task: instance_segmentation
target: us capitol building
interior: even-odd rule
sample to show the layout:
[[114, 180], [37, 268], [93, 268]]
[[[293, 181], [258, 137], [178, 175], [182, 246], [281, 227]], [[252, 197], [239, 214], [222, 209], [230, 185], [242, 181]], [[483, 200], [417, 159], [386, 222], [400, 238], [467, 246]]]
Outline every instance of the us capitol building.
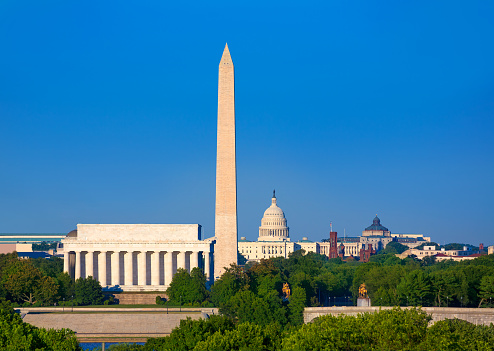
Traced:
[[277, 204], [277, 200], [274, 190], [271, 202], [271, 206], [265, 210], [259, 229], [259, 234], [258, 241], [248, 241], [245, 237], [241, 237], [238, 243], [238, 251], [242, 256], [249, 261], [257, 261], [274, 257], [281, 257], [288, 258], [289, 254], [295, 251], [302, 249], [308, 252], [315, 252], [325, 254], [329, 254], [329, 243], [323, 243], [311, 242], [305, 236], [300, 242], [290, 242], [289, 229], [283, 210]]

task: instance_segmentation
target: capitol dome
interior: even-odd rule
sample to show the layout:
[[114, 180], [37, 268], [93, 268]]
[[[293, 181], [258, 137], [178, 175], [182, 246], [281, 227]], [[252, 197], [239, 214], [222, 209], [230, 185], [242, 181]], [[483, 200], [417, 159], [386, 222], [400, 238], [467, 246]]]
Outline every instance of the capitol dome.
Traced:
[[259, 229], [259, 241], [289, 241], [289, 229], [287, 226], [287, 222], [283, 210], [277, 206], [277, 201], [274, 190], [273, 192], [272, 203], [270, 207], [265, 211]]

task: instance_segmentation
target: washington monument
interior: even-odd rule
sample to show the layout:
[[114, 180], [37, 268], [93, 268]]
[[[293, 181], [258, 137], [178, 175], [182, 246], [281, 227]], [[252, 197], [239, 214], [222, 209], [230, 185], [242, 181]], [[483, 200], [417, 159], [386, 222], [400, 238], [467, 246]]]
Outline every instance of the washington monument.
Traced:
[[217, 151], [216, 186], [215, 229], [216, 240], [214, 258], [214, 265], [215, 279], [221, 276], [224, 271], [224, 267], [229, 267], [231, 263], [237, 263], [237, 198], [236, 175], [236, 145], [235, 122], [234, 68], [228, 47], [226, 44], [219, 66], [218, 97]]

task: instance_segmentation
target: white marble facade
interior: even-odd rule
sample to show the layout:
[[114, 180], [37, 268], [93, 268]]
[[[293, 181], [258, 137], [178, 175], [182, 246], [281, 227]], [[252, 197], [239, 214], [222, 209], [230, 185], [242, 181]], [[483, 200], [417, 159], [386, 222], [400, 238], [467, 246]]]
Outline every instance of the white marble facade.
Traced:
[[102, 287], [115, 287], [127, 291], [161, 291], [167, 288], [178, 268], [183, 268], [189, 271], [196, 267], [202, 268], [208, 278], [214, 275], [211, 271], [213, 267], [212, 257], [214, 240], [201, 240], [201, 226], [196, 224], [190, 225], [150, 224], [79, 224], [76, 230], [72, 231], [62, 241], [64, 248], [64, 270], [74, 279], [91, 276], [100, 281]]

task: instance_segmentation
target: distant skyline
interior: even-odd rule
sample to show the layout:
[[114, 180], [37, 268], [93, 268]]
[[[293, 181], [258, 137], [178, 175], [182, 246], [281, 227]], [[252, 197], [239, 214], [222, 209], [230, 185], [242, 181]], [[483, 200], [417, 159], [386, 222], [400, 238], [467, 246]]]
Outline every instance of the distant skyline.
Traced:
[[293, 242], [305, 236], [314, 241], [329, 237], [329, 222], [340, 235], [357, 236], [377, 215], [392, 233], [422, 233], [440, 244], [452, 242], [493, 245], [494, 180], [494, 20], [494, 2], [484, 1], [453, 1], [398, 3], [391, 1], [268, 2], [165, 3], [152, 0], [144, 3], [120, 2], [5, 1], [0, 4], [0, 165], [0, 233], [47, 232], [70, 232], [79, 223], [200, 223], [207, 238], [214, 235], [215, 178], [218, 67], [224, 46], [227, 41], [235, 68], [237, 152], [238, 235], [255, 241], [263, 213], [270, 204], [273, 188], [286, 217]]

